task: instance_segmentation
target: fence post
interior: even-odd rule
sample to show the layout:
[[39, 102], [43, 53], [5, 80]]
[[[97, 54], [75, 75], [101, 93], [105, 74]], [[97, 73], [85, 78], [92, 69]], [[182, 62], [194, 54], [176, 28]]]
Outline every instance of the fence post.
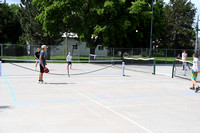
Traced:
[[114, 59], [115, 53], [115, 49], [113, 48], [112, 52], [113, 50], [113, 61]]
[[80, 48], [78, 44], [77, 48], [78, 46], [78, 61], [80, 64]]
[[0, 59], [0, 78], [2, 75], [2, 59]]
[[3, 44], [1, 44], [1, 59], [3, 59]]
[[89, 55], [89, 64], [90, 62], [90, 53]]
[[166, 65], [167, 63], [167, 58], [168, 50], [166, 49], [165, 62]]

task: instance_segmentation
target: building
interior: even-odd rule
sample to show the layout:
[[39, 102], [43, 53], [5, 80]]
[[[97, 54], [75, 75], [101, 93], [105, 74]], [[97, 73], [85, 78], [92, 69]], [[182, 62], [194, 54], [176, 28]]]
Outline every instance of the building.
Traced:
[[[67, 40], [66, 38], [66, 34], [62, 34], [64, 35], [62, 36], [64, 41], [60, 44], [62, 45], [54, 46], [53, 47], [51, 51], [51, 55], [65, 55], [66, 53], [66, 51], [71, 52], [72, 55], [75, 56], [89, 56], [90, 54], [90, 47], [89, 49], [86, 45], [86, 42], [79, 42], [77, 39], [78, 36], [76, 34], [70, 33], [69, 32]], [[107, 48], [101, 45], [98, 45], [95, 50], [95, 55], [100, 56], [98, 57], [103, 57], [108, 56], [108, 52]], [[67, 47], [67, 51], [66, 49]]]

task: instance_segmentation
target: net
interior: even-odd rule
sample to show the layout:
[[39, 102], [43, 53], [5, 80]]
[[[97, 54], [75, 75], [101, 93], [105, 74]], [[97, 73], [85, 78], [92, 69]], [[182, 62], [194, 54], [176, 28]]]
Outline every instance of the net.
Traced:
[[[54, 75], [67, 76], [71, 77], [69, 76], [88, 75], [103, 75], [101, 76], [110, 75], [121, 75], [121, 70], [114, 69], [113, 65], [122, 64], [122, 60], [93, 60], [89, 62], [87, 61], [73, 61], [72, 64], [72, 69], [69, 68], [71, 68], [66, 60], [47, 60], [47, 68], [49, 68], [50, 72], [49, 71], [48, 75]], [[26, 70], [32, 72], [39, 72], [40, 69], [38, 64], [36, 68], [35, 67], [36, 60], [32, 60], [14, 59], [2, 59], [3, 63], [8, 64], [10, 65], [6, 65], [6, 67], [10, 67], [10, 69], [15, 69], [21, 71], [22, 76], [23, 74], [23, 70]]]
[[143, 59], [145, 58], [124, 58], [125, 66], [125, 71], [132, 71], [137, 72], [150, 73], [155, 75], [156, 73], [156, 60], [153, 58]]
[[[188, 61], [185, 61], [185, 62], [181, 60], [174, 60], [172, 72], [172, 78], [175, 77], [177, 77], [190, 80], [191, 78], [190, 79], [190, 74], [192, 71], [192, 66], [193, 66], [192, 62]], [[200, 80], [197, 79], [198, 82], [200, 82]]]

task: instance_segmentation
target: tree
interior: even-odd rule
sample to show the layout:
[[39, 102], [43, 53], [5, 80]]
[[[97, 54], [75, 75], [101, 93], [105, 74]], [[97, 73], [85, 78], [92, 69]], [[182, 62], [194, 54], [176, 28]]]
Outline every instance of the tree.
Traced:
[[[58, 45], [63, 41], [62, 36], [62, 32], [55, 32], [51, 34], [52, 35], [46, 33], [44, 29], [43, 31], [42, 24], [36, 20], [35, 21], [35, 17], [41, 13], [41, 11], [35, 6], [31, 4], [32, 2], [32, 0], [21, 0], [19, 15], [20, 15], [20, 21], [22, 28], [24, 32], [24, 35], [25, 39], [29, 44], [34, 45], [50, 45], [50, 46], [54, 45]], [[49, 47], [48, 50], [47, 54], [47, 58], [50, 59], [50, 55], [51, 47]], [[55, 31], [57, 30], [56, 26], [53, 26]]]
[[19, 7], [18, 5], [13, 4], [9, 6], [6, 2], [5, 0], [2, 4], [0, 1], [0, 15], [1, 13], [0, 22], [0, 43], [8, 43], [12, 44], [23, 43], [25, 42], [20, 42], [20, 37], [22, 34], [22, 30], [20, 25], [18, 13]]
[[196, 11], [196, 9], [192, 3], [188, 0], [170, 0], [169, 4], [166, 5], [164, 12], [165, 16], [166, 28], [166, 34], [164, 38], [163, 39], [163, 44], [168, 48], [191, 48], [193, 47], [192, 44], [195, 39], [194, 32], [194, 30], [192, 26], [193, 24]]
[[[78, 39], [87, 42], [87, 46], [91, 47], [95, 47], [99, 44], [109, 47], [118, 47], [122, 48], [131, 47], [149, 47], [150, 30], [151, 8], [149, 2], [144, 0], [134, 0], [136, 1], [128, 0], [71, 0], [33, 0], [33, 4], [40, 8], [43, 11], [36, 18], [43, 24], [43, 28], [51, 35], [55, 31], [53, 27], [56, 26], [55, 25], [59, 27], [57, 31], [62, 32], [73, 32], [78, 34]], [[154, 29], [156, 30], [153, 35], [153, 40], [159, 40], [163, 33], [163, 29], [164, 25], [163, 21], [163, 4], [164, 6], [163, 0], [157, 0], [155, 8], [155, 18], [154, 16], [155, 24]], [[93, 53], [94, 49], [90, 52]], [[158, 15], [162, 15], [161, 17]], [[158, 24], [163, 23], [160, 25]], [[56, 24], [59, 23], [59, 25]]]

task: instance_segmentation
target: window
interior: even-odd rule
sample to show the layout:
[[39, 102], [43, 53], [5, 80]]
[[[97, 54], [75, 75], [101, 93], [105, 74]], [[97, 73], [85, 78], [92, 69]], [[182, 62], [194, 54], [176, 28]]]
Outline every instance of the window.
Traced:
[[78, 49], [78, 45], [76, 43], [74, 46], [73, 44], [73, 49]]
[[100, 46], [98, 46], [98, 50], [103, 50], [104, 48], [102, 45]]

